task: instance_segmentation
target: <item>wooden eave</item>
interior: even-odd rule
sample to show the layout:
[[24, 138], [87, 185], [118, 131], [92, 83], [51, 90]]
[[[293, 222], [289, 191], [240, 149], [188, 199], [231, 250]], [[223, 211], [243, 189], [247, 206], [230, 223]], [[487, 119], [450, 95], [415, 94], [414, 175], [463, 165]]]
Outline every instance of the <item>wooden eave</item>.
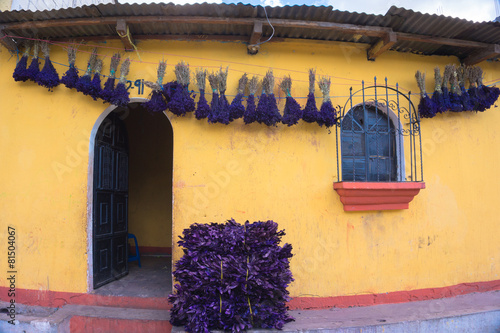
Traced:
[[[252, 27], [252, 33], [244, 39], [248, 43], [249, 49], [253, 46], [255, 55], [255, 47], [262, 37], [262, 27], [268, 24], [267, 20], [250, 18], [229, 18], [198, 16], [144, 16], [136, 15], [132, 16], [120, 16], [58, 19], [5, 23], [0, 28], [0, 35], [15, 36], [15, 31], [35, 31], [42, 28], [69, 27], [96, 25], [106, 25], [118, 33], [114, 35], [93, 36], [87, 39], [102, 39], [121, 38], [126, 51], [133, 49], [133, 39], [168, 39], [172, 38], [185, 39], [200, 39], [199, 35], [132, 35], [127, 28], [132, 24], [147, 24], [162, 23], [185, 24], [234, 25]], [[368, 60], [374, 60], [399, 41], [409, 41], [465, 48], [473, 50], [470, 56], [460, 60], [469, 65], [473, 65], [485, 60], [500, 56], [500, 46], [496, 44], [491, 44], [467, 40], [399, 32], [387, 27], [346, 24], [330, 22], [283, 19], [269, 19], [270, 23], [276, 28], [281, 27], [320, 30], [330, 30], [358, 36], [365, 36], [378, 39], [367, 49], [367, 56]], [[2, 38], [0, 42], [10, 50], [16, 50], [16, 42], [9, 38]], [[207, 36], [203, 39], [218, 39], [231, 40], [244, 38], [240, 36]], [[87, 38], [78, 36], [79, 40]]]

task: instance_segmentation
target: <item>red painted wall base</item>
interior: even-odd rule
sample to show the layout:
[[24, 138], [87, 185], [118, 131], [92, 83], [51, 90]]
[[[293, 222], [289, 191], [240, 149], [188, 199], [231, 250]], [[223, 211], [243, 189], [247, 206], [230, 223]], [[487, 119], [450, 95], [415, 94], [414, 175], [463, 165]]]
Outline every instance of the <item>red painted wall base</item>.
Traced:
[[[172, 253], [172, 248], [170, 247], [157, 247], [143, 246], [139, 246], [139, 251], [141, 255], [171, 255]], [[135, 246], [131, 246], [130, 249], [131, 253], [135, 253]]]
[[[295, 297], [287, 304], [292, 309], [322, 309], [335, 307], [342, 308], [360, 306], [368, 306], [381, 304], [400, 303], [443, 298], [477, 292], [500, 290], [500, 280], [466, 283], [445, 287], [391, 292], [387, 293], [326, 297]], [[15, 300], [19, 304], [49, 307], [61, 307], [67, 304], [74, 304], [146, 309], [170, 309], [171, 305], [166, 298], [117, 297], [111, 296], [104, 296], [92, 294], [34, 290], [17, 288]], [[10, 298], [8, 294], [9, 287], [0, 287], [0, 300], [8, 302]]]
[[500, 279], [495, 281], [468, 283], [465, 283], [447, 287], [422, 289], [406, 291], [399, 291], [386, 293], [343, 296], [318, 298], [314, 297], [300, 297], [294, 298], [287, 304], [291, 310], [298, 309], [325, 309], [334, 307], [339, 308], [369, 306], [383, 304], [404, 303], [414, 301], [419, 301], [444, 298], [478, 292], [482, 292], [500, 290]]

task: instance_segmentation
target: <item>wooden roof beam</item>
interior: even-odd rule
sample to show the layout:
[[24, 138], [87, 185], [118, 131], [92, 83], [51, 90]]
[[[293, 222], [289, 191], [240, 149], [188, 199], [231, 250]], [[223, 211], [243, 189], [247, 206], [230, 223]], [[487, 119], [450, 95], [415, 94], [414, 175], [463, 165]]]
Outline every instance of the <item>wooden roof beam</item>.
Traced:
[[427, 43], [432, 44], [446, 45], [450, 46], [470, 48], [485, 48], [491, 46], [492, 44], [485, 43], [473, 41], [463, 40], [450, 38], [436, 37], [432, 36], [415, 34], [407, 33], [396, 32], [397, 39], [400, 41], [410, 41]]
[[133, 51], [135, 47], [133, 39], [126, 21], [121, 19], [119, 21], [118, 19], [116, 26], [116, 30], [124, 46], [125, 51], [129, 51], [127, 52]]
[[254, 24], [252, 33], [249, 40], [247, 48], [249, 54], [253, 55], [257, 54], [260, 48], [261, 47], [257, 44], [259, 43], [262, 36], [262, 29], [263, 25], [262, 21], [256, 21]]
[[372, 60], [373, 61], [380, 55], [391, 48], [397, 41], [397, 37], [396, 33], [392, 32], [389, 33], [379, 40], [372, 46], [367, 50], [367, 56], [368, 60]]
[[463, 62], [466, 66], [470, 66], [475, 65], [483, 61], [496, 57], [500, 56], [500, 45], [496, 44], [494, 44], [484, 49], [480, 50], [479, 50], [473, 54], [472, 54], [464, 59]]
[[[33, 21], [6, 23], [5, 27], [11, 30], [34, 29], [53, 27], [85, 26], [92, 25], [112, 25], [117, 24], [118, 20], [122, 20], [130, 24], [154, 23], [193, 24], [211, 24], [234, 25], [241, 25], [254, 26], [257, 22], [266, 23], [266, 20], [249, 18], [229, 18], [194, 16], [131, 16], [121, 17], [101, 17], [83, 18], [61, 19]], [[270, 23], [275, 27], [310, 28], [310, 29], [331, 30], [341, 31], [345, 33], [359, 34], [372, 37], [381, 37], [393, 30], [389, 28], [374, 26], [367, 26], [329, 22], [312, 21], [281, 19], [270, 19]]]
[[0, 26], [0, 44], [4, 46], [5, 48], [11, 52], [16, 52], [18, 49], [16, 41], [10, 37], [7, 37], [9, 34], [4, 31], [4, 27], [2, 26]]

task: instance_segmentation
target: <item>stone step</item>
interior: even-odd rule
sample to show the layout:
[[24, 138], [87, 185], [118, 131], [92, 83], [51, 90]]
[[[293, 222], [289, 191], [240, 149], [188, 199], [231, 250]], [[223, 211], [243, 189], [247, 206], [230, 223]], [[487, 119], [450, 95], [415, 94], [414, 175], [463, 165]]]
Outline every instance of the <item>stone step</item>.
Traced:
[[[102, 306], [98, 306], [78, 305], [70, 304], [57, 309], [37, 307], [25, 307], [19, 306], [17, 310], [15, 325], [8, 324], [8, 314], [0, 314], [0, 332], [17, 332], [36, 333], [40, 332], [49, 333], [83, 333], [142, 332], [152, 333], [159, 332], [170, 332], [172, 327], [169, 322], [170, 315], [168, 310], [142, 309]], [[0, 307], [5, 307], [1, 303]]]

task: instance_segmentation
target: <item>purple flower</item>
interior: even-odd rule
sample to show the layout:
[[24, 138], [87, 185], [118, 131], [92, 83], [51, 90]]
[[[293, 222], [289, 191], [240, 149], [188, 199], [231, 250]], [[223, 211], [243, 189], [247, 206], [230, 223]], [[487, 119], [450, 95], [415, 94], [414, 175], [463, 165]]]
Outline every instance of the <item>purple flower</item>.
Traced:
[[101, 99], [106, 102], [111, 103], [112, 98], [114, 94], [115, 80], [115, 78], [113, 77], [108, 77], [100, 94]]
[[130, 101], [129, 94], [128, 90], [126, 88], [124, 83], [119, 82], [116, 86], [113, 92], [113, 94], [111, 98], [111, 103], [117, 106], [127, 106]]
[[317, 108], [314, 93], [309, 93], [308, 96], [305, 108], [304, 107], [302, 119], [306, 122], [311, 123], [317, 122], [318, 117], [320, 116]]
[[257, 106], [255, 113], [255, 118], [257, 122], [265, 124], [268, 126], [276, 126], [281, 119], [281, 115], [279, 112], [274, 94], [270, 94], [268, 95], [263, 93], [260, 97]]
[[147, 102], [143, 103], [143, 106], [148, 110], [152, 112], [162, 112], [166, 110], [167, 108], [167, 104], [161, 91], [155, 90], [153, 90], [149, 97], [149, 99]]
[[70, 64], [69, 69], [63, 75], [61, 79], [61, 83], [62, 83], [68, 88], [75, 88], [77, 82], [79, 78], [78, 71], [75, 67], [74, 64]]
[[324, 125], [328, 128], [329, 128], [335, 125], [337, 121], [336, 109], [334, 108], [330, 99], [329, 98], [326, 102], [324, 101], [321, 106], [318, 119], [317, 120], [318, 125], [320, 125], [320, 126]]
[[176, 87], [172, 87], [167, 94], [169, 93], [167, 106], [170, 111], [174, 114], [178, 116], [184, 116], [187, 112], [191, 112], [195, 110], [195, 104], [194, 100], [189, 91], [187, 86], [183, 86], [177, 83]]
[[24, 54], [16, 65], [13, 75], [14, 80], [17, 81], [21, 81], [26, 82], [29, 78], [27, 71], [27, 66], [28, 56]]
[[37, 57], [33, 57], [31, 62], [26, 72], [26, 75], [28, 79], [33, 81], [36, 82], [36, 78], [38, 75], [40, 71], [39, 66], [39, 61]]
[[245, 110], [245, 108], [242, 103], [243, 98], [243, 94], [238, 93], [235, 97], [231, 103], [229, 111], [230, 119], [230, 121], [241, 118], [243, 117]]
[[93, 78], [91, 82], [91, 88], [89, 94], [94, 100], [95, 100], [99, 99], [102, 91], [100, 75], [101, 74], [95, 73]]
[[303, 115], [303, 111], [302, 111], [300, 106], [296, 100], [292, 97], [291, 96], [287, 96], [284, 111], [284, 115], [282, 121], [285, 125], [291, 126], [297, 124], [300, 119], [301, 119]]
[[200, 96], [198, 102], [197, 107], [195, 111], [195, 116], [198, 120], [206, 118], [210, 114], [211, 110], [205, 97], [205, 92], [204, 90], [200, 90]]
[[60, 83], [60, 80], [58, 74], [51, 61], [49, 56], [46, 56], [44, 65], [42, 70], [36, 75], [35, 81], [41, 86], [48, 88], [50, 91]]
[[184, 230], [178, 244], [184, 248], [184, 256], [175, 263], [174, 277], [179, 282], [174, 286], [175, 292], [168, 297], [173, 306], [171, 310], [171, 323], [176, 326], [183, 325], [188, 332], [208, 332], [212, 329], [220, 329], [241, 332], [251, 328], [282, 328], [285, 323], [294, 320], [287, 313], [286, 303], [289, 299], [287, 287], [293, 280], [289, 267], [292, 247], [288, 244], [279, 247], [284, 231], [278, 231], [278, 225], [272, 221], [238, 224], [233, 219], [224, 224], [194, 224], [189, 228]]
[[255, 98], [253, 94], [250, 94], [247, 99], [247, 107], [245, 111], [243, 116], [245, 124], [249, 124], [255, 122], [256, 120], [256, 109]]

